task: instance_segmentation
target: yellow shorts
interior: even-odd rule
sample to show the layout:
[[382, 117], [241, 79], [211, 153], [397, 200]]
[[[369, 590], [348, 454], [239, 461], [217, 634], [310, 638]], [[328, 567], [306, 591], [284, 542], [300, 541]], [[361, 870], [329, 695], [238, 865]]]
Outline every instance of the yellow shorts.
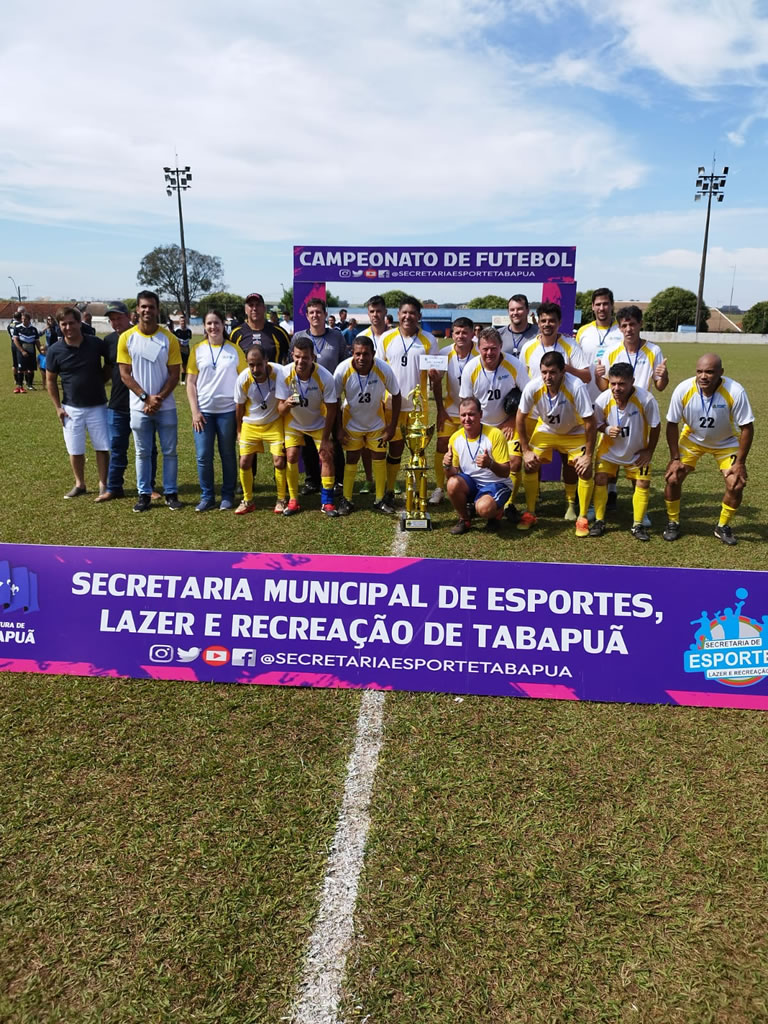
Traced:
[[[406, 427], [407, 419], [411, 411], [412, 410], [401, 411], [398, 418], [398, 422], [392, 440], [393, 442], [404, 441], [405, 434], [404, 433]], [[387, 415], [389, 415], [390, 411], [388, 408]]]
[[342, 445], [343, 451], [358, 451], [365, 448], [373, 452], [386, 453], [388, 443], [382, 436], [382, 430], [373, 432], [361, 433], [347, 430], [347, 436], [348, 440]]
[[571, 462], [585, 454], [586, 444], [586, 438], [584, 434], [558, 435], [535, 429], [528, 443], [541, 463], [551, 462], [555, 450]]
[[694, 470], [699, 459], [704, 455], [712, 455], [715, 459], [720, 470], [724, 472], [731, 468], [737, 459], [739, 450], [737, 446], [718, 448], [706, 448], [694, 441], [689, 437], [681, 437], [679, 444], [680, 455], [682, 463]]
[[284, 454], [284, 433], [282, 417], [267, 424], [257, 426], [243, 421], [239, 441], [239, 455], [246, 455], [254, 453], [261, 453], [265, 451], [265, 445], [269, 446], [270, 454], [279, 456]]
[[448, 416], [443, 426], [437, 435], [439, 439], [448, 438], [455, 432], [461, 428], [461, 421]]
[[308, 436], [312, 438], [319, 449], [322, 440], [323, 428], [311, 431], [305, 431], [301, 433], [296, 433], [292, 428], [286, 428], [285, 433], [285, 448], [296, 447], [303, 447], [305, 443], [305, 437]]
[[649, 464], [644, 466], [624, 465], [613, 463], [603, 458], [598, 458], [596, 469], [596, 473], [604, 473], [614, 479], [618, 474], [619, 469], [623, 469], [626, 479], [633, 480], [650, 480], [651, 474], [651, 465]]

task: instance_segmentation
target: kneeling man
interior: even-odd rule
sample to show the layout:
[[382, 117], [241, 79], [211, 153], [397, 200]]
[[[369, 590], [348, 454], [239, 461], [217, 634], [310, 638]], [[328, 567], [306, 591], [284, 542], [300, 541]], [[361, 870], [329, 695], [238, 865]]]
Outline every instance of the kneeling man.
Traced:
[[471, 529], [467, 502], [473, 502], [476, 514], [487, 521], [487, 529], [496, 529], [512, 492], [509, 483], [510, 465], [507, 442], [503, 433], [496, 427], [482, 425], [480, 401], [475, 396], [462, 399], [459, 405], [459, 418], [462, 425], [449, 439], [449, 448], [444, 460], [447, 482], [447, 494], [458, 516], [458, 522], [449, 530], [452, 535], [462, 535]]

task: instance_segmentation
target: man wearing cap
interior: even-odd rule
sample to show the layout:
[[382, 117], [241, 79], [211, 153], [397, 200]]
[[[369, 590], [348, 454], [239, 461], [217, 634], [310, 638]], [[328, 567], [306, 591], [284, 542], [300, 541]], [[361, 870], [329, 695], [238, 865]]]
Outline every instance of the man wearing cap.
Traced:
[[232, 343], [238, 345], [246, 355], [251, 347], [256, 343], [262, 347], [267, 361], [282, 364], [287, 361], [289, 348], [289, 337], [283, 327], [270, 322], [267, 318], [264, 298], [260, 293], [252, 292], [245, 299], [246, 322], [234, 328], [229, 339]]
[[[112, 367], [111, 391], [107, 411], [110, 448], [110, 458], [106, 489], [94, 500], [99, 503], [124, 497], [124, 477], [128, 462], [128, 448], [131, 434], [129, 392], [122, 380], [117, 360], [118, 341], [121, 334], [131, 327], [130, 313], [124, 302], [116, 301], [108, 304], [105, 312], [113, 331], [103, 339], [108, 349], [108, 357]], [[157, 445], [153, 435], [152, 444], [152, 470], [151, 474], [152, 498], [157, 499], [161, 497], [155, 490], [157, 459]]]

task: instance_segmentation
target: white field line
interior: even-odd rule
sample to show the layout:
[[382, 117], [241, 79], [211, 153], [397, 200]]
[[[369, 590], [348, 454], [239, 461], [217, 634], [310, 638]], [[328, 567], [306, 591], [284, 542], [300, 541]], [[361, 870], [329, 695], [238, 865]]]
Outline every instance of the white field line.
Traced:
[[[352, 941], [357, 894], [370, 824], [369, 807], [382, 742], [385, 695], [382, 691], [364, 691], [356, 728], [355, 745], [348, 764], [342, 804], [326, 868], [320, 904], [313, 932], [309, 941], [297, 998], [289, 1018], [294, 1024], [339, 1024], [338, 1009], [348, 952]], [[399, 523], [391, 549], [391, 556], [403, 557], [408, 545], [408, 533], [399, 531]]]

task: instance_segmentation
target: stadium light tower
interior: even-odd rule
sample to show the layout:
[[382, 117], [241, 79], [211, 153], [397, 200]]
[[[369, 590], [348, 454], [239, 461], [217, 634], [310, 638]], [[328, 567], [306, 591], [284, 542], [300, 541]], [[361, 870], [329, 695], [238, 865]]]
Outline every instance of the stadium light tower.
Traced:
[[713, 160], [712, 171], [709, 175], [705, 173], [705, 167], [699, 166], [697, 174], [695, 201], [699, 201], [702, 197], [707, 196], [707, 212], [697, 299], [695, 321], [695, 330], [699, 332], [699, 321], [703, 298], [711, 207], [713, 195], [718, 202], [722, 202], [724, 197], [724, 190], [729, 169], [727, 165], [719, 175], [714, 173], [714, 158]]
[[22, 300], [22, 295], [21, 290], [15, 280], [12, 276], [8, 275], [8, 279], [11, 280], [17, 293], [18, 297], [18, 301], [21, 302]]
[[185, 314], [188, 323], [190, 319], [190, 303], [183, 219], [181, 193], [190, 187], [191, 173], [189, 166], [182, 168], [164, 167], [167, 196], [171, 197], [174, 191], [177, 193], [182, 261], [183, 285]]

